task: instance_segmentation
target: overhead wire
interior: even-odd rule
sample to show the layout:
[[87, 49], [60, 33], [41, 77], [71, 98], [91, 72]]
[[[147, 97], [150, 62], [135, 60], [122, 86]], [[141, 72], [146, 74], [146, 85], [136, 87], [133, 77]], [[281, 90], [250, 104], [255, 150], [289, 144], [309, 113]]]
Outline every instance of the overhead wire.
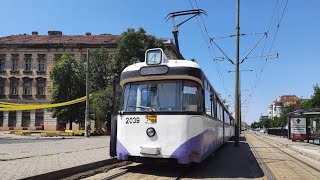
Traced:
[[[203, 27], [202, 27], [200, 22], [197, 16], [197, 19], [196, 17], [198, 25], [201, 31], [202, 38], [203, 38], [209, 51], [210, 55], [213, 61], [215, 58], [213, 57], [216, 57], [216, 53], [215, 52], [211, 47], [212, 46], [210, 42], [208, 44], [208, 40], [210, 40], [209, 32], [208, 31], [202, 16], [200, 14], [200, 17], [202, 21]], [[222, 86], [222, 88], [227, 92], [225, 93], [229, 94], [229, 92], [227, 88], [225, 86], [225, 82], [223, 76], [221, 72], [221, 69], [219, 65], [216, 61], [214, 61], [216, 65], [215, 67], [218, 73]], [[191, 1], [192, 0], [189, 0], [190, 6], [191, 4], [192, 9], [194, 9], [194, 7]], [[196, 5], [199, 10], [199, 7], [197, 1], [195, 0]], [[208, 38], [205, 37], [207, 36]], [[226, 97], [221, 97], [224, 98]]]
[[[277, 0], [276, 4], [274, 8], [273, 14], [268, 28], [268, 32], [270, 31], [273, 26], [272, 26], [275, 13], [278, 7], [278, 22], [275, 34], [272, 41], [271, 45], [269, 49], [268, 55], [266, 55], [266, 57], [265, 61], [259, 61], [260, 65], [259, 71], [257, 71], [256, 77], [256, 81], [255, 81], [253, 86], [251, 90], [251, 94], [248, 97], [248, 104], [252, 103], [251, 102], [251, 100], [255, 93], [255, 91], [257, 87], [260, 82], [261, 77], [266, 67], [268, 59], [272, 59], [270, 58], [269, 58], [274, 45], [274, 43], [277, 37], [280, 26], [287, 8], [288, 2], [288, 0], [286, 0], [284, 7], [282, 11], [281, 17], [279, 20], [279, 13], [280, 5], [279, 0]], [[261, 58], [263, 58], [264, 51], [266, 46], [266, 42], [267, 40], [266, 38], [265, 44], [263, 48]], [[259, 72], [259, 76], [258, 74]]]

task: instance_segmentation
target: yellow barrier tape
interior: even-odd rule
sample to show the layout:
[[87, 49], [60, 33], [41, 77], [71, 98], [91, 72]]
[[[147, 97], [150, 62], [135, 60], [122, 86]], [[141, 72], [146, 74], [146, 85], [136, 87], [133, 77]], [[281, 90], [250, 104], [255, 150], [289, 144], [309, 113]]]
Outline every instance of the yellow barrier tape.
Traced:
[[[86, 98], [85, 96], [74, 100], [53, 104], [19, 104], [4, 102], [0, 102], [0, 111], [8, 111], [25, 110], [29, 110], [42, 109], [58, 107], [70, 105], [82, 102], [86, 100]], [[92, 95], [93, 94], [90, 94], [90, 98]]]

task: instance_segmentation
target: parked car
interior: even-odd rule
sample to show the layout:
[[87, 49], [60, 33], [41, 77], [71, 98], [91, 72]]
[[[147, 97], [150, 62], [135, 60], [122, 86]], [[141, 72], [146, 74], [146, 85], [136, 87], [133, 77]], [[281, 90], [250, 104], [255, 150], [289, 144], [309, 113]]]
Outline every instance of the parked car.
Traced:
[[262, 129], [261, 128], [260, 133], [266, 133], [266, 129]]

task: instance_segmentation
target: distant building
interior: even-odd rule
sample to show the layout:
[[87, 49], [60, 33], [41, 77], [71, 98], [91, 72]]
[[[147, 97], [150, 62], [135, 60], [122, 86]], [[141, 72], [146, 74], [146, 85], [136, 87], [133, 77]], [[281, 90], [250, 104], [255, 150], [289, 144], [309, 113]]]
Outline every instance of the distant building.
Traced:
[[[40, 35], [35, 31], [30, 35], [25, 34], [19, 35], [13, 35], [4, 37], [0, 37], [0, 101], [5, 102], [27, 104], [37, 104], [50, 103], [50, 92], [52, 88], [52, 81], [50, 78], [49, 73], [56, 61], [61, 57], [63, 53], [69, 53], [79, 60], [86, 57], [87, 49], [93, 50], [103, 47], [107, 49], [112, 57], [117, 49], [116, 39], [118, 35], [105, 34], [97, 35], [93, 35], [90, 33], [85, 33], [85, 35], [65, 35], [60, 31], [48, 31], [48, 35]], [[52, 113], [42, 109], [27, 111], [0, 111], [0, 130], [17, 130], [26, 129], [30, 130], [41, 129], [51, 130], [64, 129], [63, 125], [59, 124], [56, 118], [52, 118]], [[162, 39], [165, 46], [164, 50], [168, 58], [175, 59], [176, 55], [175, 47], [171, 39]]]
[[298, 103], [300, 101], [305, 101], [305, 99], [299, 99], [297, 96], [293, 95], [284, 95], [279, 97], [271, 103], [268, 107], [268, 118], [272, 119], [276, 117], [280, 117], [282, 112], [284, 108], [285, 107], [290, 105], [294, 105]]

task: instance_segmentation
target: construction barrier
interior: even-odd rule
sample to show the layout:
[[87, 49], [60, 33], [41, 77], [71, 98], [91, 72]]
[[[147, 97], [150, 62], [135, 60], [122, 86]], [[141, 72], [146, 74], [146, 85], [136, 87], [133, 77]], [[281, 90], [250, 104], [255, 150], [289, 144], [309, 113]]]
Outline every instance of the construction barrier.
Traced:
[[[10, 134], [23, 135], [30, 135], [34, 133], [40, 133], [41, 135], [41, 137], [45, 137], [62, 136], [74, 136], [78, 135], [81, 136], [85, 134], [85, 130], [71, 130], [59, 131], [37, 130], [10, 130], [9, 132]], [[90, 134], [94, 134], [94, 131], [92, 130], [90, 130]]]
[[[0, 102], [0, 111], [10, 111], [25, 110], [29, 110], [42, 109], [58, 107], [70, 105], [82, 102], [86, 100], [86, 96], [73, 100], [65, 102], [53, 104], [19, 104], [4, 102]], [[90, 96], [91, 98], [91, 93]]]

